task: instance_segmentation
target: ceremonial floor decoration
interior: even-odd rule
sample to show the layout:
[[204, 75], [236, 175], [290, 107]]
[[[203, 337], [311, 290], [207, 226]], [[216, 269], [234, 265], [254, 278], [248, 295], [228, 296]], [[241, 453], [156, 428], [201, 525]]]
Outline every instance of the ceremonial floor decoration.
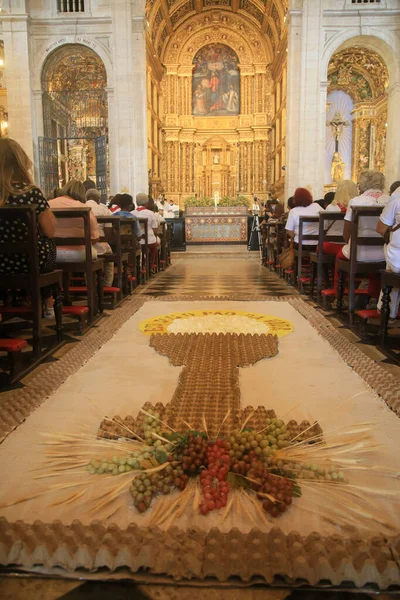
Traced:
[[[234, 576], [245, 582], [262, 580], [271, 584], [278, 575], [288, 583], [301, 579], [314, 585], [324, 579], [336, 586], [348, 580], [360, 587], [372, 581], [382, 589], [399, 584], [400, 531], [397, 444], [400, 426], [396, 417], [316, 332], [331, 335], [328, 325], [300, 302], [180, 302], [148, 302], [67, 382], [0, 445], [0, 476], [9, 481], [9, 489], [0, 496], [0, 564], [52, 572], [57, 566], [77, 574], [79, 569], [126, 569], [148, 578], [157, 574], [184, 580], [214, 578], [222, 582]], [[7, 468], [12, 456], [14, 469]], [[384, 385], [376, 375], [376, 386]], [[356, 369], [358, 357], [352, 354]]]

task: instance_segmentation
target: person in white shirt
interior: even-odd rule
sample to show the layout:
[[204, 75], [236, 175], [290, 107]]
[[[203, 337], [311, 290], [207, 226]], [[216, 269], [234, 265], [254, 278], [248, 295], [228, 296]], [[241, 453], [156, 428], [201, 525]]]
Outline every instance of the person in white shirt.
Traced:
[[[332, 202], [324, 209], [328, 212], [346, 213], [349, 202], [358, 195], [358, 186], [351, 180], [345, 180], [340, 182], [339, 182]], [[337, 221], [327, 221], [326, 228], [328, 231], [328, 235], [335, 236], [343, 236], [344, 224], [343, 220]], [[343, 243], [339, 242], [330, 242], [328, 241], [323, 243], [323, 254], [337, 255], [344, 245], [344, 239]]]
[[[297, 250], [299, 241], [299, 220], [301, 216], [317, 216], [325, 210], [320, 205], [313, 201], [310, 191], [305, 188], [297, 188], [294, 194], [294, 208], [291, 209], [288, 215], [286, 226], [286, 230], [290, 238], [294, 240], [294, 246]], [[302, 245], [303, 250], [310, 251], [314, 251], [319, 240], [307, 240], [307, 235], [318, 235], [319, 231], [319, 222], [307, 223], [303, 226], [303, 238], [304, 242]]]
[[[85, 196], [86, 200], [86, 205], [89, 206], [96, 217], [101, 216], [112, 216], [112, 213], [106, 205], [100, 203], [101, 195], [97, 189], [90, 188], [87, 191]], [[111, 223], [109, 224], [98, 223], [99, 235], [100, 233], [99, 241], [95, 243], [94, 247], [96, 248], [97, 254], [100, 257], [105, 254], [112, 254], [112, 249], [106, 240], [105, 227], [112, 227]], [[114, 263], [104, 261], [104, 287], [111, 287], [114, 279]]]
[[[143, 237], [145, 233], [145, 227], [147, 228], [148, 240], [148, 245], [150, 253], [152, 271], [156, 270], [157, 246], [157, 237], [158, 221], [153, 211], [148, 208], [150, 200], [149, 196], [143, 192], [136, 195], [136, 202], [137, 208], [130, 213], [139, 219], [146, 219], [147, 221], [146, 225], [140, 223], [141, 232]], [[144, 245], [146, 240], [142, 237], [139, 244]]]
[[[383, 193], [385, 183], [384, 174], [378, 171], [368, 170], [360, 173], [359, 186], [360, 195], [350, 200], [346, 211], [343, 235], [345, 241], [345, 245], [337, 255], [337, 259], [350, 260], [352, 207], [361, 206], [385, 206], [389, 200], [389, 196]], [[383, 247], [375, 246], [365, 246], [359, 245], [357, 252], [357, 261], [362, 262], [380, 262], [385, 260]], [[376, 217], [360, 217], [358, 232], [359, 237], [380, 237], [376, 231], [377, 221]], [[373, 299], [377, 299], [380, 291], [380, 278], [379, 274], [371, 273], [368, 278], [369, 282], [368, 291], [368, 295]], [[337, 262], [335, 268], [335, 290], [337, 290], [338, 275]]]
[[[380, 216], [377, 227], [377, 232], [383, 236], [389, 233], [390, 235], [389, 243], [385, 246], [386, 262], [386, 269], [400, 274], [400, 181], [397, 181], [390, 187], [391, 197]], [[400, 288], [393, 288], [391, 293], [390, 310], [390, 319], [396, 319], [398, 315], [400, 300]], [[378, 308], [380, 311], [382, 304], [382, 291], [378, 303]]]

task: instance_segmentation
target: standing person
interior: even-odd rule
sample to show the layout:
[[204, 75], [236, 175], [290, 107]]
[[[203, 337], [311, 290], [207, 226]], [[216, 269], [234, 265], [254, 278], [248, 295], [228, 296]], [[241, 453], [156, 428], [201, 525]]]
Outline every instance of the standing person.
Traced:
[[[38, 224], [37, 240], [39, 269], [42, 274], [54, 271], [56, 264], [55, 225], [55, 220], [49, 205], [39, 188], [34, 185], [31, 174], [32, 162], [18, 143], [10, 138], [0, 138], [0, 248], [2, 242], [9, 241], [14, 242], [27, 240], [27, 232], [20, 222], [14, 223], [1, 217], [1, 207], [10, 207], [22, 205], [34, 205]], [[29, 265], [27, 255], [2, 255], [0, 250], [0, 273], [7, 275], [28, 272]], [[51, 320], [54, 316], [53, 301], [51, 287], [44, 287], [41, 291], [44, 308], [44, 317]]]
[[[337, 255], [335, 270], [335, 280], [334, 287], [337, 292], [338, 274], [338, 259], [350, 260], [352, 207], [359, 206], [384, 206], [389, 202], [389, 197], [383, 193], [385, 183], [384, 174], [378, 171], [368, 170], [360, 173], [359, 186], [360, 195], [350, 200], [346, 211], [343, 235], [345, 244]], [[357, 252], [357, 262], [383, 262], [385, 258], [383, 247], [375, 246], [365, 246], [359, 245]], [[360, 217], [358, 233], [358, 237], [379, 237], [376, 231], [376, 221], [375, 217]], [[380, 279], [379, 274], [370, 274], [368, 278], [369, 282], [368, 289], [368, 294], [371, 300], [377, 300], [380, 292]]]
[[132, 214], [137, 218], [145, 218], [147, 221], [146, 225], [140, 225], [142, 232], [142, 238], [140, 241], [141, 246], [145, 244], [145, 240], [143, 236], [145, 232], [145, 227], [147, 228], [148, 240], [148, 246], [150, 251], [151, 267], [152, 272], [154, 273], [156, 268], [157, 248], [157, 236], [158, 222], [152, 211], [148, 208], [150, 201], [149, 196], [144, 193], [138, 193], [136, 199], [137, 209], [132, 211]]
[[[396, 181], [390, 188], [391, 199], [387, 204], [380, 216], [377, 227], [377, 232], [383, 236], [390, 234], [390, 239], [385, 247], [386, 263], [386, 269], [400, 274], [400, 181]], [[398, 317], [400, 298], [400, 288], [393, 288], [391, 292], [390, 313], [390, 319], [394, 320]], [[380, 311], [382, 304], [382, 291], [379, 298], [378, 308]]]
[[[100, 203], [101, 195], [99, 191], [91, 188], [87, 191], [85, 196], [86, 200], [86, 206], [89, 206], [96, 217], [108, 216], [112, 216], [110, 209], [106, 207], [106, 205]], [[112, 249], [107, 241], [106, 242], [105, 228], [111, 228], [113, 224], [109, 223], [106, 224], [98, 223], [99, 233], [99, 240], [94, 246], [97, 252], [97, 255], [100, 257], [106, 254], [112, 254]], [[104, 264], [104, 287], [111, 287], [114, 279], [114, 263], [105, 261]]]
[[[286, 229], [289, 237], [294, 240], [294, 248], [298, 249], [299, 236], [299, 220], [301, 216], [316, 216], [324, 210], [320, 205], [313, 201], [312, 195], [308, 189], [304, 188], [297, 188], [293, 197], [294, 207], [289, 213], [286, 225]], [[306, 223], [303, 228], [303, 238], [307, 241], [307, 235], [318, 235], [319, 231], [319, 223]], [[314, 251], [317, 244], [317, 240], [309, 240], [302, 244], [303, 250], [310, 251]]]
[[[63, 208], [80, 208], [86, 203], [84, 186], [79, 180], [71, 179], [60, 191], [58, 197], [49, 201], [50, 207], [54, 209]], [[55, 237], [62, 238], [84, 238], [84, 224], [82, 218], [64, 218], [56, 220], [56, 230]], [[57, 246], [57, 262], [80, 262], [84, 261], [86, 257], [85, 246], [70, 246]], [[96, 218], [92, 210], [90, 212], [90, 230], [92, 245], [92, 259], [97, 258], [97, 253], [95, 245], [99, 240], [99, 231]]]

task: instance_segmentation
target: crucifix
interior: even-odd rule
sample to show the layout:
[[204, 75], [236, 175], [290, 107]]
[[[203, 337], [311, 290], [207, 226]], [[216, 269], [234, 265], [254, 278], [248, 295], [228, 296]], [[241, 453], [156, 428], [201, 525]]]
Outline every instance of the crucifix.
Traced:
[[345, 121], [343, 117], [338, 110], [331, 121], [326, 124], [331, 127], [332, 131], [335, 141], [335, 152], [339, 152], [339, 141], [341, 136], [343, 132], [343, 128], [348, 126], [351, 124], [347, 121]]

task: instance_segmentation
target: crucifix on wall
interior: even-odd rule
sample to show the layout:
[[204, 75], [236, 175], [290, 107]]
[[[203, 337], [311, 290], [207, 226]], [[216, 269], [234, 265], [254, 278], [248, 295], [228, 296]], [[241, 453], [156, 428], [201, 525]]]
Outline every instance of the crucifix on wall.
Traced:
[[347, 121], [345, 121], [343, 117], [338, 110], [334, 115], [333, 119], [326, 124], [331, 127], [333, 136], [335, 141], [335, 152], [339, 152], [339, 141], [343, 133], [344, 127], [347, 127], [351, 124]]

